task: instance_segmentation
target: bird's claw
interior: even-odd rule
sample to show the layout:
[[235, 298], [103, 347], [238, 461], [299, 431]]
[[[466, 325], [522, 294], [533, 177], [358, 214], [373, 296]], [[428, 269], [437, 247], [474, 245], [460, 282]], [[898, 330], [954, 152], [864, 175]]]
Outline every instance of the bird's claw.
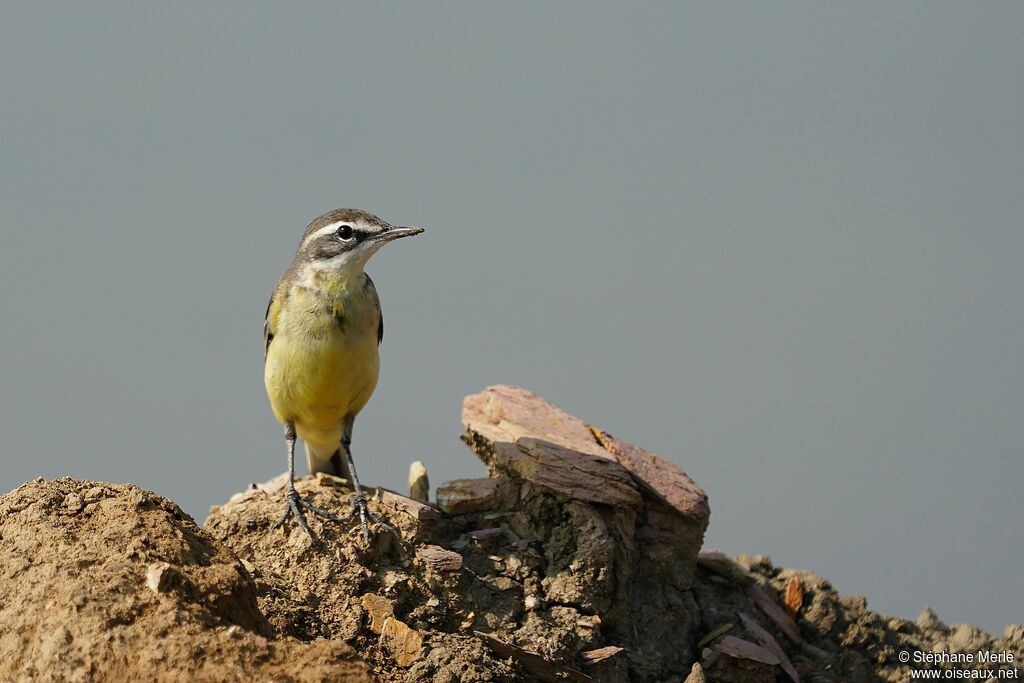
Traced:
[[294, 516], [302, 529], [312, 540], [317, 541], [306, 520], [303, 510], [308, 510], [321, 517], [339, 524], [349, 524], [358, 512], [364, 540], [368, 543], [370, 538], [368, 522], [378, 525], [396, 536], [399, 536], [398, 531], [369, 509], [365, 496], [359, 495], [353, 503], [353, 507], [349, 514], [344, 517], [340, 517], [303, 499], [294, 488], [290, 487], [286, 493], [285, 508], [284, 512], [273, 526], [274, 529], [282, 526], [289, 516]]
[[354, 500], [352, 510], [342, 519], [346, 523], [350, 522], [358, 512], [363, 536], [365, 542], [369, 543], [369, 533], [368, 520], [373, 523], [382, 527], [395, 536], [399, 535], [396, 529], [387, 523], [379, 516], [374, 513], [370, 510], [365, 496], [360, 493]]
[[289, 487], [286, 494], [286, 503], [284, 512], [273, 526], [274, 529], [282, 526], [289, 516], [294, 516], [300, 527], [315, 542], [316, 538], [310, 529], [303, 513], [304, 508], [323, 518], [339, 523], [346, 523], [344, 519], [335, 515], [327, 510], [302, 499], [294, 487]]

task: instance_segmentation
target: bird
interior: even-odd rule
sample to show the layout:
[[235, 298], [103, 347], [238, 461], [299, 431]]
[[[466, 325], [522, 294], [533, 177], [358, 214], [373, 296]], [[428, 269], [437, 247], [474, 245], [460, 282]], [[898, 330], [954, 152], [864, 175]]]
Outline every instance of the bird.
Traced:
[[[343, 208], [326, 212], [307, 225], [292, 260], [275, 287], [267, 307], [264, 325], [264, 383], [274, 417], [283, 425], [289, 473], [284, 512], [272, 528], [279, 528], [291, 515], [310, 538], [316, 540], [306, 520], [305, 511], [338, 523], [347, 524], [358, 514], [364, 540], [369, 543], [368, 520], [396, 534], [395, 530], [368, 508], [366, 496], [358, 480], [351, 447], [354, 421], [375, 390], [380, 368], [378, 348], [383, 338], [384, 328], [379, 298], [372, 279], [364, 270], [368, 260], [386, 243], [425, 232], [422, 227], [397, 227], [366, 211]], [[294, 451], [297, 437], [304, 442], [309, 473], [323, 472], [349, 480], [354, 490], [353, 509], [343, 518], [302, 498], [295, 489]]]

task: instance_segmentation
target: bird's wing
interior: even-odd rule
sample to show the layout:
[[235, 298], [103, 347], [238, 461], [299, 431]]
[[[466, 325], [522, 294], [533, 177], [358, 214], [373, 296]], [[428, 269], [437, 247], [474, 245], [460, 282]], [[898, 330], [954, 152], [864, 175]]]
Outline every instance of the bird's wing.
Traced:
[[277, 316], [279, 308], [276, 304], [276, 292], [272, 294], [268, 303], [265, 318], [263, 331], [264, 341], [264, 360], [266, 361], [267, 354], [270, 344], [274, 337]]
[[378, 346], [381, 343], [384, 335], [384, 327], [382, 311], [380, 305], [379, 298], [377, 297], [375, 285], [369, 275], [365, 273], [364, 287], [370, 290], [374, 299], [376, 300], [376, 305], [379, 318], [377, 337], [378, 337]]

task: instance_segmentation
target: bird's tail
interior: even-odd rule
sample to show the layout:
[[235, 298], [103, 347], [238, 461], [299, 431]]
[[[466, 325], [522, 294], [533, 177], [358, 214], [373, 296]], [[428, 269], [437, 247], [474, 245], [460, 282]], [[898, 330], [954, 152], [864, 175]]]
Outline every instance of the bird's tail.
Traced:
[[351, 481], [347, 461], [344, 453], [336, 446], [332, 449], [319, 448], [306, 442], [306, 451], [308, 471], [311, 475], [321, 471]]

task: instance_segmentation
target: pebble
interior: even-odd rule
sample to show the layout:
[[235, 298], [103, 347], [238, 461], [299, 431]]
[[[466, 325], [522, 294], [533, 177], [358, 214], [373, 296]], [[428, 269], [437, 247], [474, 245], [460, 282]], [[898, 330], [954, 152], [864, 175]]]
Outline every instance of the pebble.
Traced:
[[386, 620], [394, 616], [394, 609], [392, 601], [382, 596], [371, 593], [361, 596], [361, 604], [363, 608], [368, 614], [370, 618], [369, 627], [370, 631], [377, 634], [381, 634]]
[[147, 587], [155, 593], [164, 593], [170, 590], [176, 584], [179, 575], [175, 569], [167, 562], [157, 562], [149, 565], [147, 569], [146, 578]]
[[421, 658], [423, 642], [420, 633], [403, 622], [392, 617], [385, 618], [381, 633], [380, 642], [385, 649], [390, 652], [394, 660], [399, 666], [406, 667], [410, 666]]
[[75, 493], [70, 493], [64, 500], [64, 508], [73, 514], [78, 512], [84, 508], [85, 503], [79, 495]]

